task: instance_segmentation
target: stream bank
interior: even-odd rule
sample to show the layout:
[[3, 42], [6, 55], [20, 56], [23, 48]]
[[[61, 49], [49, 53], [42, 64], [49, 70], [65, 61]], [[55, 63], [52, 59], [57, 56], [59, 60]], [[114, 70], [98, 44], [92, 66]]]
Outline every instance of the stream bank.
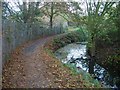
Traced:
[[[80, 34], [81, 36], [80, 32], [79, 35], [77, 31], [77, 33], [73, 32], [72, 34], [61, 35], [55, 38], [51, 41], [47, 43], [45, 48], [47, 48], [47, 51], [51, 54], [52, 52], [52, 55], [54, 58], [58, 57], [56, 58], [60, 60], [59, 61], [63, 63], [63, 65], [68, 67], [72, 69], [71, 70], [75, 73], [76, 73], [76, 66], [77, 66], [77, 69], [82, 69], [83, 71], [81, 71], [79, 71], [83, 73], [84, 70], [86, 70], [87, 73], [88, 71], [88, 67], [87, 63], [89, 63], [84, 60], [81, 60], [83, 61], [78, 63], [83, 63], [84, 63], [83, 67], [82, 64], [80, 68], [79, 66], [80, 64], [79, 65], [75, 63], [75, 61], [79, 61], [80, 60], [80, 55], [81, 56], [79, 51], [75, 50], [76, 54], [75, 52], [74, 55], [74, 59], [72, 55], [69, 55], [67, 56], [68, 53], [64, 52], [64, 50], [61, 50], [59, 54], [58, 52], [56, 55], [56, 51], [57, 51], [61, 48], [63, 48], [67, 46], [69, 44], [77, 42], [85, 42], [86, 38], [85, 40], [86, 37], [82, 37], [81, 39]], [[99, 83], [100, 86], [102, 83], [102, 87], [113, 88], [119, 87], [116, 83], [116, 81], [120, 81], [118, 79], [120, 78], [116, 77], [111, 77], [114, 76], [110, 74], [112, 73], [109, 73], [108, 69], [106, 69], [107, 66], [102, 65], [99, 63], [100, 59], [98, 60], [97, 61], [94, 67], [96, 69], [93, 71], [97, 73], [93, 76], [92, 77], [97, 80], [99, 80], [94, 82], [97, 83], [95, 82]], [[66, 59], [71, 60], [69, 59], [73, 59], [72, 63], [71, 65], [67, 63]], [[80, 44], [81, 43], [78, 43], [74, 44], [73, 47], [77, 46], [76, 45], [76, 44]], [[91, 78], [91, 75], [87, 75], [86, 73], [86, 76], [90, 76]], [[86, 57], [81, 57], [84, 59], [87, 57], [85, 56]], [[86, 50], [83, 50], [83, 52], [86, 52]], [[85, 76], [85, 74], [80, 75], [83, 76]], [[78, 55], [77, 58], [76, 57], [75, 59], [76, 55]], [[93, 83], [92, 81], [93, 84], [94, 80], [92, 78]], [[54, 56], [53, 54], [54, 52], [55, 54]], [[77, 37], [74, 38], [74, 36], [75, 36]], [[71, 45], [70, 48], [72, 48]], [[77, 74], [81, 74], [79, 73], [77, 73]], [[79, 59], [79, 60], [75, 60], [78, 59]], [[72, 51], [74, 52], [74, 50]], [[74, 65], [73, 63], [74, 61]], [[86, 81], [88, 81], [87, 79]], [[72, 36], [73, 35], [73, 38]], [[78, 70], [77, 71], [79, 72]]]
[[[82, 42], [86, 41], [86, 37], [85, 37], [84, 33], [83, 33], [80, 31], [77, 31], [73, 32], [65, 34], [60, 35], [56, 37], [49, 41], [50, 42], [45, 43], [44, 48], [45, 48], [47, 53], [49, 53], [49, 55], [57, 59], [56, 60], [56, 61], [60, 63], [62, 63], [59, 65], [62, 65], [62, 67], [66, 68], [68, 71], [71, 70], [69, 71], [73, 73], [68, 77], [73, 77], [73, 78], [77, 76], [80, 76], [80, 78], [78, 79], [82, 80], [83, 83], [78, 83], [80, 84], [84, 84], [84, 86], [89, 88], [92, 87], [97, 87], [95, 88], [99, 87], [97, 88], [103, 87], [102, 84], [101, 84], [96, 80], [93, 79], [90, 74], [86, 73], [84, 73], [81, 69], [81, 74], [75, 71], [75, 69], [74, 65], [70, 65], [64, 64], [56, 58], [54, 54], [56, 50], [57, 50], [62, 47], [66, 46], [68, 44], [76, 42]], [[67, 55], [65, 54], [65, 52], [63, 56]]]
[[[86, 42], [81, 42], [79, 43], [75, 43], [69, 44], [57, 50], [54, 54], [62, 63], [67, 65], [70, 66], [74, 67], [75, 71], [79, 73], [80, 74], [84, 73], [85, 77], [86, 76], [88, 75], [85, 73], [89, 73], [90, 68], [91, 70], [90, 63], [91, 65], [90, 58], [89, 60], [86, 52], [87, 50], [86, 46]], [[90, 74], [90, 77], [91, 75], [94, 79], [92, 80], [93, 84], [94, 82], [97, 83], [98, 83], [98, 82], [94, 80], [99, 80], [97, 81], [101, 82], [102, 85], [107, 88], [118, 88], [119, 86], [117, 84], [118, 79], [119, 81], [119, 77], [116, 76], [116, 77], [111, 74], [110, 71], [105, 68], [104, 68], [95, 61], [94, 63], [96, 64], [93, 66], [93, 74]], [[89, 78], [85, 79], [88, 80], [89, 80]]]

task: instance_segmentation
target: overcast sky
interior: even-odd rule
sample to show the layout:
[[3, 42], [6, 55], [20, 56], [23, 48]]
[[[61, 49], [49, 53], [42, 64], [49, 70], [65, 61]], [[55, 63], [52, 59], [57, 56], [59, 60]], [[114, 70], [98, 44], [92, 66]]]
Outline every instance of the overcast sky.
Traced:
[[[73, 1], [80, 2], [84, 2], [85, 0], [4, 0], [2, 1], [7, 1], [12, 2], [10, 1], [14, 2], [18, 1], [16, 2], [24, 2], [22, 1], [26, 2], [27, 1], [32, 2], [37, 1], [42, 2], [40, 1], [47, 2], [53, 2], [51, 1], [56, 2], [65, 2], [63, 1], [68, 2], [72, 2], [70, 1], [75, 2]], [[120, 0], [99, 0], [101, 2], [107, 2], [105, 1], [110, 2], [116, 2], [120, 1]], [[87, 0], [89, 2], [94, 2], [92, 1], [96, 2], [99, 1], [97, 0]]]
[[[29, 2], [34, 2], [32, 1], [36, 2], [39, 1], [40, 3], [40, 1], [44, 2], [45, 1], [50, 1], [48, 2], [53, 1], [58, 2], [59, 1], [60, 2], [60, 0], [4, 0], [4, 1], [9, 2], [10, 7], [12, 7], [12, 9], [16, 10], [14, 11], [19, 11], [19, 8], [15, 5], [17, 4], [14, 4], [18, 2], [22, 5], [24, 1]], [[61, 1], [66, 1], [64, 2], [70, 1], [68, 2], [73, 1], [77, 1], [82, 3], [81, 5], [80, 3], [80, 7], [82, 8], [84, 15], [86, 12], [86, 5], [85, 1], [89, 2], [89, 1], [93, 2], [93, 1], [97, 2], [98, 0], [62, 0]], [[110, 0], [99, 0], [100, 1], [112, 1]], [[120, 1], [120, 0], [115, 0], [116, 1]], [[71, 10], [73, 9], [71, 8], [70, 8]], [[114, 0], [113, 0], [113, 1], [114, 1]]]
[[[28, 2], [35, 1], [33, 2], [37, 1], [35, 2], [40, 1], [42, 1], [40, 0], [4, 0], [4, 1], [9, 3], [9, 4], [14, 10], [19, 11], [19, 7], [18, 9], [15, 3], [19, 2], [21, 5], [22, 5], [24, 1]], [[81, 0], [82, 3], [84, 4], [82, 4], [80, 5], [83, 10], [87, 9], [86, 8], [86, 7], [85, 3], [84, 3], [82, 2], [86, 2], [84, 1], [86, 0]], [[51, 2], [49, 1], [51, 0], [42, 0], [43, 1], [41, 2], [47, 1]], [[61, 2], [59, 1], [61, 0], [52, 0], [56, 2], [57, 1]], [[65, 2], [69, 1], [68, 0], [64, 0], [64, 3]], [[75, 0], [76, 1], [80, 1], [80, 0]], [[70, 2], [71, 0], [69, 0]], [[72, 0], [73, 1], [74, 1], [74, 0]], [[63, 0], [62, 0], [62, 1], [63, 1]]]

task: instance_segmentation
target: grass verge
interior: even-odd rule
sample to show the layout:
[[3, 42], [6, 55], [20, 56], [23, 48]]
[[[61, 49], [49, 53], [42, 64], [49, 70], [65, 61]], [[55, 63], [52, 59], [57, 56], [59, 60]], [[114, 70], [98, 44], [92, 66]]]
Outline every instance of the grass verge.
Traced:
[[86, 39], [85, 35], [79, 30], [77, 31], [68, 33], [57, 36], [51, 40], [50, 40], [46, 43], [45, 43], [44, 47], [45, 51], [49, 56], [53, 58], [52, 62], [53, 61], [53, 63], [51, 65], [51, 67], [56, 65], [60, 67], [56, 68], [52, 68], [54, 69], [58, 69], [57, 74], [58, 76], [55, 77], [58, 77], [59, 75], [59, 78], [62, 78], [63, 83], [67, 78], [67, 82], [66, 83], [70, 85], [67, 86], [65, 84], [65, 87], [67, 87], [69, 86], [69, 88], [75, 87], [76, 88], [100, 88], [102, 87], [100, 83], [96, 80], [91, 77], [89, 73], [84, 72], [82, 69], [78, 72], [76, 71], [76, 67], [73, 65], [64, 64], [55, 58], [54, 54], [54, 50], [55, 51], [61, 47], [62, 47], [68, 44], [75, 42], [85, 41]]

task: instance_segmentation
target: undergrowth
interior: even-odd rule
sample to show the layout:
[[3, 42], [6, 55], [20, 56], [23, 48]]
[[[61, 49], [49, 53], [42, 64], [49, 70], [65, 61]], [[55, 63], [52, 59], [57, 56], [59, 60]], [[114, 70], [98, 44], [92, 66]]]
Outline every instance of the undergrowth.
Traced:
[[[79, 31], [71, 32], [66, 34], [60, 35], [54, 38], [50, 41], [46, 43], [44, 47], [47, 53], [52, 57], [57, 59], [54, 54], [54, 50], [55, 51], [60, 48], [68, 44], [75, 42], [81, 42], [86, 40], [87, 38], [82, 31], [78, 30]], [[74, 76], [72, 77], [80, 75], [83, 82], [84, 82], [83, 86], [88, 87], [94, 87], [98, 88], [102, 87], [100, 83], [99, 84], [98, 80], [93, 79], [91, 75], [88, 73], [87, 73], [81, 69], [81, 70], [78, 71], [75, 66], [76, 65], [65, 64], [61, 64], [61, 67], [63, 67], [63, 66], [67, 68], [71, 71], [71, 75]]]

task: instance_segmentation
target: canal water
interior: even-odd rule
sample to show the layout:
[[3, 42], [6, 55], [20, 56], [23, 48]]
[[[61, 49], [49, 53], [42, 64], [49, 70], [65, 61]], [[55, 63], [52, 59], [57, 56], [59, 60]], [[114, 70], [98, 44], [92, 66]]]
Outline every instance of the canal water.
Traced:
[[[63, 63], [66, 64], [73, 64], [73, 62], [76, 68], [76, 70], [81, 69], [86, 72], [88, 73], [89, 69], [90, 69], [89, 66], [89, 62], [88, 57], [86, 53], [87, 49], [86, 46], [86, 42], [77, 42], [79, 43], [75, 43], [69, 44], [59, 49], [54, 53], [57, 58]], [[112, 78], [114, 77], [110, 75], [108, 71], [96, 63], [95, 62], [94, 69], [94, 75], [91, 76], [95, 76], [92, 78], [96, 79], [102, 83], [105, 87], [110, 88], [117, 88], [116, 81], [117, 81], [117, 77]]]

